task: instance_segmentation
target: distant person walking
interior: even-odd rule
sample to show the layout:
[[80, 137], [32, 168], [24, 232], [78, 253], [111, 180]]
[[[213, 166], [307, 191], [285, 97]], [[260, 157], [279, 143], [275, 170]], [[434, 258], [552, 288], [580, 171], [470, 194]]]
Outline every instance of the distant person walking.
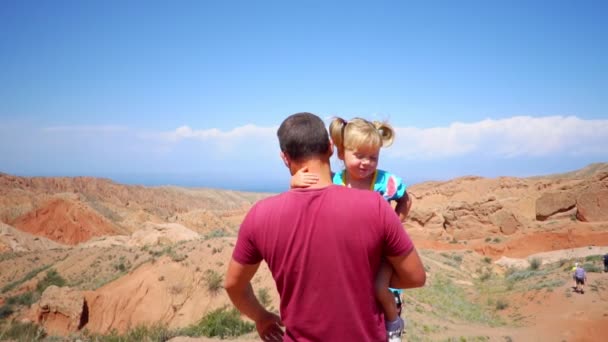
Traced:
[[[425, 272], [417, 251], [395, 212], [385, 199], [374, 192], [333, 185], [329, 161], [333, 148], [323, 122], [318, 116], [308, 113], [297, 113], [284, 120], [277, 132], [283, 161], [292, 175], [303, 168], [319, 175], [318, 181], [306, 188], [294, 189], [258, 202], [249, 211], [240, 228], [238, 239], [226, 275], [225, 287], [231, 300], [238, 310], [253, 320], [260, 337], [265, 341], [387, 341], [382, 311], [375, 298], [375, 279], [383, 259], [387, 260], [393, 269], [390, 285], [397, 288], [410, 288], [423, 286], [426, 280]], [[250, 282], [263, 260], [268, 264], [280, 295], [280, 317], [266, 310], [257, 300]], [[285, 332], [280, 328], [284, 324]]]
[[604, 272], [608, 272], [608, 253], [607, 253], [603, 256]]
[[587, 280], [586, 275], [585, 269], [579, 264], [577, 262], [577, 265], [573, 275], [576, 285], [576, 292], [578, 292], [582, 294], [584, 294], [584, 286]]

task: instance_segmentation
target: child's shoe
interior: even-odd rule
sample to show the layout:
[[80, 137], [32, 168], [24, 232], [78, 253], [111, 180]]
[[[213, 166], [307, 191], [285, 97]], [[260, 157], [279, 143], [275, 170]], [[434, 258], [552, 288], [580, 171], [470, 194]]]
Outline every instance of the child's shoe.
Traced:
[[388, 342], [401, 342], [401, 337], [403, 332], [405, 328], [405, 321], [400, 317], [396, 317], [398, 318], [391, 322], [386, 322], [386, 326], [388, 339]]

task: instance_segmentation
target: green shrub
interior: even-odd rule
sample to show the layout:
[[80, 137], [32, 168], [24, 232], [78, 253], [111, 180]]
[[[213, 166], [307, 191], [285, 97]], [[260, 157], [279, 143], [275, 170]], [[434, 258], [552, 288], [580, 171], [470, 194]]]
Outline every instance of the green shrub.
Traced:
[[223, 287], [223, 276], [214, 270], [208, 269], [205, 273], [205, 280], [207, 284], [208, 291], [212, 294], [217, 294]]
[[585, 261], [591, 262], [595, 261], [599, 261], [598, 262], [603, 260], [603, 256], [601, 255], [590, 255], [585, 257]]
[[496, 310], [503, 310], [507, 308], [509, 303], [502, 299], [498, 299], [495, 306], [496, 308]]
[[530, 267], [528, 267], [532, 270], [538, 270], [540, 267], [542, 263], [542, 261], [538, 258], [534, 258], [530, 260]]
[[586, 272], [601, 273], [603, 272], [603, 267], [590, 263], [586, 263], [581, 266], [585, 269]]
[[481, 274], [479, 278], [482, 282], [485, 281], [489, 280], [492, 276], [492, 272], [490, 270], [486, 270]]
[[48, 286], [55, 285], [59, 287], [66, 285], [66, 280], [63, 278], [61, 276], [56, 270], [52, 269], [47, 272], [46, 277], [39, 281], [36, 287], [36, 292], [40, 293], [41, 294]]
[[492, 258], [486, 256], [486, 257], [483, 258], [483, 261], [488, 264], [491, 264], [492, 260]]
[[239, 313], [236, 309], [226, 310], [228, 308], [224, 307], [219, 309], [212, 311], [196, 324], [183, 329], [181, 333], [187, 336], [194, 337], [194, 336], [219, 337], [221, 338], [239, 336], [254, 331], [254, 324], [242, 320]]
[[11, 297], [7, 299], [7, 304], [14, 305], [20, 305], [29, 306], [35, 301], [34, 298], [35, 298], [34, 293], [30, 291], [16, 296]]
[[35, 324], [31, 323], [23, 323], [16, 321], [12, 321], [7, 327], [3, 327], [0, 331], [0, 341], [14, 340], [19, 341], [41, 341], [46, 335], [45, 331], [40, 327]]
[[204, 239], [207, 240], [215, 238], [219, 238], [228, 236], [230, 235], [227, 231], [222, 228], [218, 228], [213, 230], [204, 236]]
[[12, 305], [7, 303], [8, 304], [4, 304], [1, 308], [0, 306], [0, 319], [4, 319], [4, 318], [8, 317], [14, 313], [14, 309], [13, 309]]

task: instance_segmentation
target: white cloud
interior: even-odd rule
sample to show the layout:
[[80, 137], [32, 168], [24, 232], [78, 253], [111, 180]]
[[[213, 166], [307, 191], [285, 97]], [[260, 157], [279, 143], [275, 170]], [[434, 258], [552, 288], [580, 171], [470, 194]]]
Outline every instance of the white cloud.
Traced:
[[[415, 127], [395, 127], [397, 135], [394, 145], [382, 152], [386, 157], [428, 160], [466, 156], [492, 156], [504, 158], [519, 157], [540, 157], [562, 155], [574, 156], [587, 155], [599, 155], [605, 157], [608, 153], [608, 120], [586, 120], [573, 116], [555, 116], [541, 117], [517, 116], [498, 120], [488, 119], [471, 123], [456, 122], [444, 127], [419, 128]], [[195, 130], [188, 126], [181, 126], [172, 131], [154, 134], [170, 145], [180, 141], [190, 140], [199, 141], [219, 147], [221, 153], [233, 150], [249, 151], [253, 149], [272, 148], [274, 152], [278, 146], [276, 135], [276, 127], [262, 127], [249, 124], [224, 131], [216, 128]]]
[[491, 155], [505, 158], [514, 157], [538, 157], [565, 154], [571, 156], [598, 154], [606, 156], [608, 152], [608, 120], [584, 120], [574, 116], [558, 116], [540, 117], [519, 116], [510, 118], [497, 120], [488, 119], [473, 123], [454, 123], [446, 127], [436, 127], [423, 129], [414, 127], [395, 128], [397, 134], [395, 144], [384, 152], [388, 156], [412, 159], [436, 159], [477, 154], [485, 156]]
[[255, 139], [267, 139], [274, 138], [276, 134], [276, 127], [260, 127], [252, 124], [238, 127], [228, 131], [222, 131], [216, 128], [200, 130], [194, 130], [188, 126], [183, 126], [179, 127], [173, 131], [160, 133], [161, 138], [166, 141], [175, 142], [186, 139], [192, 139], [204, 141], [220, 141], [227, 142], [232, 140]]

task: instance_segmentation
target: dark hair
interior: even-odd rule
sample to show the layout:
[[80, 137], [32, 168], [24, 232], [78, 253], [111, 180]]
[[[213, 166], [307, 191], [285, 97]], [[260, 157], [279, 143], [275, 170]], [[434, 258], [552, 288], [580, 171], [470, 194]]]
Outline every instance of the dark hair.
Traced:
[[281, 151], [286, 154], [292, 159], [297, 161], [326, 154], [330, 147], [330, 142], [328, 134], [323, 121], [316, 115], [305, 112], [294, 114], [285, 119], [280, 126], [277, 132]]

